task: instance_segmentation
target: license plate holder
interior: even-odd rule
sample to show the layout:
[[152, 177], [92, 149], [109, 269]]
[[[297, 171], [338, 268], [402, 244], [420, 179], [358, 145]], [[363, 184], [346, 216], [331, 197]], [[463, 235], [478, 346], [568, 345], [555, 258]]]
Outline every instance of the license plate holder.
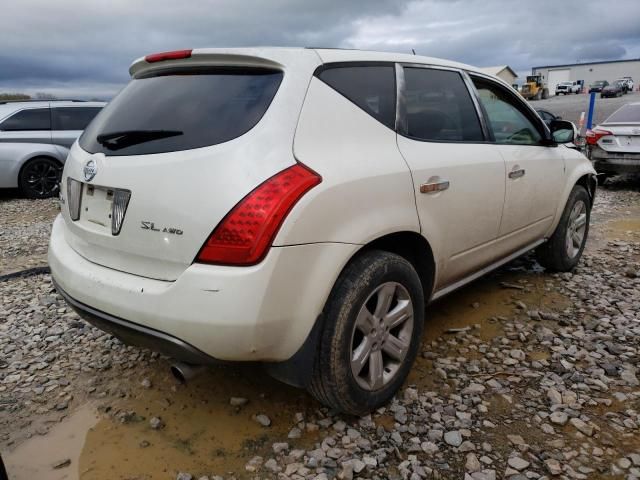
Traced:
[[81, 220], [90, 224], [95, 228], [103, 229], [110, 232], [111, 230], [111, 221], [115, 189], [106, 187], [85, 184], [83, 192]]

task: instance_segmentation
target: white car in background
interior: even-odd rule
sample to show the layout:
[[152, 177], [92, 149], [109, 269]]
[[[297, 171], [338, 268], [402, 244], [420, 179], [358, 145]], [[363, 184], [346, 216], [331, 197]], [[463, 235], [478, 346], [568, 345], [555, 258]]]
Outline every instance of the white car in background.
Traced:
[[586, 133], [587, 154], [593, 162], [596, 170], [604, 180], [613, 175], [627, 173], [640, 173], [640, 102], [626, 104], [616, 111], [603, 122]]
[[616, 82], [619, 82], [623, 87], [625, 91], [625, 93], [632, 92], [634, 88], [633, 78], [629, 77], [623, 77], [621, 78], [616, 80]]
[[199, 49], [155, 54], [136, 60], [130, 68], [132, 80], [97, 117], [71, 150], [62, 175], [62, 212], [53, 224], [48, 258], [56, 288], [84, 318], [128, 343], [150, 347], [191, 365], [220, 361], [262, 361], [274, 377], [309, 390], [321, 402], [343, 412], [361, 415], [386, 403], [404, 382], [421, 345], [426, 305], [535, 247], [541, 264], [554, 271], [569, 271], [578, 263], [588, 235], [590, 213], [597, 184], [591, 163], [581, 154], [564, 146], [575, 134], [571, 123], [556, 120], [549, 129], [528, 103], [507, 84], [472, 67], [444, 60], [401, 54], [325, 49], [254, 48], [246, 49]]
[[555, 91], [555, 95], [564, 94], [564, 95], [569, 94], [576, 94], [580, 93], [581, 89], [581, 85], [575, 82], [562, 82], [558, 84], [557, 83]]

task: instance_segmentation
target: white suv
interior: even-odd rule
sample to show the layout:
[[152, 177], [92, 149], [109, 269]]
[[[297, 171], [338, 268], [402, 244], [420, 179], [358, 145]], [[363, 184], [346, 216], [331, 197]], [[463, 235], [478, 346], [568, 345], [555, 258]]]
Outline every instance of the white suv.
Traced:
[[536, 247], [543, 266], [560, 272], [572, 269], [579, 261], [587, 236], [596, 183], [594, 168], [583, 155], [559, 143], [573, 140], [573, 124], [556, 120], [549, 129], [531, 107], [506, 83], [463, 64], [411, 55], [341, 50], [257, 48], [253, 49], [201, 49], [155, 54], [136, 60], [129, 70], [133, 79], [93, 121], [70, 152], [62, 177], [62, 212], [53, 225], [48, 259], [57, 289], [83, 317], [126, 342], [149, 347], [184, 362], [203, 365], [218, 361], [260, 361], [275, 378], [306, 388], [323, 403], [342, 411], [357, 414], [372, 410], [390, 399], [405, 379], [420, 347], [426, 304]]

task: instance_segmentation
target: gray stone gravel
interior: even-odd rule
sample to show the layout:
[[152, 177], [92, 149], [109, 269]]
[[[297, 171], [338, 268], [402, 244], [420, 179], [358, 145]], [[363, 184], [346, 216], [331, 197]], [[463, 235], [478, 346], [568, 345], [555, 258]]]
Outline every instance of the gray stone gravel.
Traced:
[[[539, 479], [640, 478], [640, 274], [640, 232], [599, 229], [606, 221], [640, 217], [640, 193], [625, 186], [600, 190], [594, 216], [594, 236], [582, 262], [573, 273], [542, 274], [529, 257], [510, 267], [522, 273], [514, 285], [503, 285], [511, 294], [508, 314], [490, 319], [500, 333], [487, 336], [479, 324], [457, 329], [423, 344], [419, 381], [406, 386], [390, 404], [363, 418], [342, 417], [320, 407], [295, 414], [284, 430], [284, 438], [273, 438], [263, 450], [247, 457], [244, 473], [187, 472], [178, 464], [173, 472], [183, 471], [177, 478], [207, 478], [348, 479], [355, 478], [386, 479], [460, 478], [469, 479]], [[60, 418], [84, 398], [114, 395], [119, 385], [144, 383], [144, 372], [159, 356], [122, 345], [119, 341], [80, 321], [53, 290], [48, 274], [0, 282], [0, 440], [6, 444], [34, 433], [48, 424], [37, 419]], [[546, 309], [527, 304], [529, 284], [535, 277], [549, 293], [564, 298], [563, 307]], [[249, 400], [242, 397], [228, 397], [230, 405], [241, 410]], [[302, 446], [302, 440], [309, 432], [319, 435], [313, 445]], [[2, 233], [6, 238], [30, 234], [20, 228]], [[264, 426], [272, 424], [267, 415], [255, 415], [255, 421]], [[260, 411], [260, 398], [253, 399], [247, 408], [254, 406]], [[125, 423], [129, 417], [126, 411], [117, 417]], [[262, 429], [267, 434], [275, 429]]]
[[79, 404], [86, 398], [103, 398], [117, 394], [120, 382], [132, 377], [139, 383], [139, 376], [150, 363], [158, 358], [157, 354], [124, 345], [118, 340], [82, 321], [55, 291], [48, 274], [0, 281], [0, 443], [11, 443], [37, 433], [44, 434], [58, 420], [66, 416], [71, 406]]
[[0, 198], [0, 275], [29, 267], [46, 265], [46, 254], [53, 216], [58, 212], [58, 199], [34, 200], [21, 199], [15, 200], [8, 200]]

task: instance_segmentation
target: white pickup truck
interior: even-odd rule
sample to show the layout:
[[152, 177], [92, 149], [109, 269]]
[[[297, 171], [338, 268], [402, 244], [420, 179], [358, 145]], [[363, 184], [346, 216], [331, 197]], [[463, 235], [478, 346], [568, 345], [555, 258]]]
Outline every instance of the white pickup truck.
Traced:
[[576, 94], [580, 93], [581, 89], [581, 85], [576, 82], [562, 82], [558, 84], [557, 83], [555, 91], [555, 95], [564, 94], [564, 95], [569, 94], [575, 93]]

